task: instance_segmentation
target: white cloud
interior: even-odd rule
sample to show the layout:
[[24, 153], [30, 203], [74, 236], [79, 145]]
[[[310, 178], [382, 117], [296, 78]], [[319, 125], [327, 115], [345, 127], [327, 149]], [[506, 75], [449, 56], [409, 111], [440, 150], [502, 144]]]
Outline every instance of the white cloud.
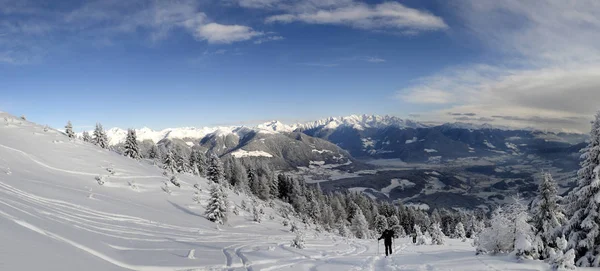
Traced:
[[392, 29], [412, 32], [416, 33], [424, 31], [441, 30], [448, 27], [442, 18], [431, 14], [427, 12], [407, 7], [399, 3], [393, 2], [387, 2], [371, 6], [366, 4], [343, 1], [347, 4], [339, 7], [337, 4], [334, 8], [320, 9], [314, 9], [306, 11], [301, 11], [295, 10], [288, 13], [271, 16], [266, 19], [266, 23], [281, 23], [302, 22], [312, 24], [321, 24], [344, 25], [362, 29], [378, 30], [383, 29]]
[[196, 30], [195, 35], [198, 39], [206, 40], [210, 43], [231, 43], [241, 41], [245, 41], [254, 38], [254, 37], [263, 35], [263, 33], [255, 31], [251, 28], [246, 26], [238, 25], [224, 25], [216, 23], [211, 23], [199, 26]]
[[267, 37], [258, 39], [253, 42], [256, 44], [261, 44], [266, 42], [277, 41], [285, 39], [283, 36], [269, 36]]
[[35, 61], [56, 46], [55, 40], [61, 40], [60, 46], [66, 46], [71, 42], [80, 43], [86, 40], [95, 46], [110, 45], [112, 40], [119, 40], [122, 36], [135, 34], [147, 38], [147, 41], [156, 42], [165, 39], [176, 29], [184, 30], [201, 40], [205, 40], [210, 43], [228, 43], [247, 40], [260, 35], [260, 33], [247, 26], [239, 25], [225, 25], [212, 21], [201, 9], [200, 2], [193, 0], [174, 0], [170, 1], [136, 0], [121, 1], [113, 0], [99, 0], [85, 1], [80, 5], [75, 5], [70, 9], [51, 9], [37, 1], [15, 0], [0, 0], [0, 15], [9, 15], [0, 17], [0, 61], [10, 63], [23, 63]]
[[587, 131], [593, 113], [600, 108], [596, 98], [600, 92], [600, 35], [600, 20], [596, 16], [600, 11], [600, 3], [596, 1], [580, 1], [570, 2], [550, 0], [541, 4], [537, 1], [490, 1], [463, 0], [455, 9], [465, 29], [481, 42], [490, 52], [501, 59], [489, 64], [473, 64], [448, 68], [436, 74], [422, 78], [397, 92], [397, 97], [409, 103], [447, 104], [446, 108], [437, 113], [435, 118], [452, 119], [446, 112], [474, 112], [485, 118], [496, 116], [494, 123], [524, 127], [535, 126], [542, 128], [563, 128], [569, 130]]
[[386, 62], [386, 60], [381, 58], [375, 57], [368, 57], [364, 59], [366, 60], [365, 61], [373, 63], [379, 63]]
[[301, 12], [314, 11], [320, 9], [327, 9], [351, 5], [356, 2], [353, 0], [231, 0], [232, 2], [236, 2], [239, 6], [247, 8], [269, 9], [274, 10], [283, 10], [296, 13]]

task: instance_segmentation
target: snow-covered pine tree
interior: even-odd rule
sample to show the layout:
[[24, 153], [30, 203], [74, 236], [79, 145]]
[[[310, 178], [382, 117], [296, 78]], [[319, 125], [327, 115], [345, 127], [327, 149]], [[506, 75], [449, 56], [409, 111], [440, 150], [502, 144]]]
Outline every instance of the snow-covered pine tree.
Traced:
[[514, 248], [514, 230], [511, 226], [513, 222], [507, 216], [503, 208], [499, 207], [493, 211], [490, 222], [490, 226], [483, 229], [480, 234], [477, 235], [474, 242], [476, 247], [477, 254], [493, 253], [491, 254], [511, 252]]
[[455, 237], [462, 240], [464, 243], [466, 240], [466, 233], [462, 222], [458, 222], [456, 225], [454, 233], [455, 233]]
[[332, 207], [333, 211], [336, 216], [336, 221], [340, 221], [342, 220], [347, 221], [347, 214], [345, 209], [342, 205], [338, 197], [334, 197], [334, 198], [332, 201]]
[[68, 137], [72, 139], [73, 138], [75, 138], [75, 132], [74, 134], [73, 129], [71, 121], [68, 121], [67, 125], [65, 127], [65, 133]]
[[383, 232], [384, 231], [388, 229], [388, 225], [387, 220], [383, 215], [379, 214], [378, 214], [375, 219], [374, 226], [375, 229], [378, 234], [382, 234]]
[[432, 244], [435, 245], [443, 245], [445, 242], [445, 237], [446, 237], [442, 231], [440, 226], [439, 223], [433, 223], [431, 227], [431, 232]]
[[253, 220], [258, 223], [261, 223], [262, 221], [262, 213], [263, 213], [262, 209], [259, 209], [254, 203], [252, 214], [253, 212]]
[[196, 153], [197, 157], [196, 157], [195, 161], [197, 164], [199, 176], [206, 176], [207, 172], [207, 167], [208, 167], [207, 163], [207, 159], [206, 154], [201, 151], [197, 151]]
[[169, 148], [166, 152], [163, 158], [163, 167], [167, 173], [175, 173], [176, 171], [176, 164], [173, 151]]
[[88, 132], [86, 131], [84, 131], [82, 135], [82, 140], [85, 142], [92, 142], [92, 138]]
[[539, 185], [537, 197], [533, 200], [532, 217], [532, 222], [535, 234], [535, 246], [539, 254], [539, 259], [547, 259], [550, 255], [550, 248], [557, 248], [555, 242], [557, 237], [559, 237], [559, 231], [566, 220], [561, 207], [559, 204], [559, 199], [556, 182], [555, 182], [550, 173], [545, 173], [542, 180]]
[[351, 233], [347, 226], [347, 222], [345, 220], [343, 221], [339, 221], [337, 224], [337, 226], [338, 234], [343, 237], [350, 237]]
[[566, 250], [568, 244], [567, 240], [563, 237], [558, 237], [553, 244], [556, 244], [556, 248], [549, 248], [549, 256], [548, 263], [552, 266], [553, 270], [571, 270], [576, 269], [575, 264], [575, 253], [573, 249], [571, 249], [565, 253], [562, 251]]
[[270, 187], [269, 188], [270, 198], [274, 199], [278, 198], [279, 194], [279, 179], [274, 176], [273, 172], [270, 172], [267, 176], [268, 183]]
[[334, 227], [335, 223], [335, 216], [333, 210], [331, 206], [327, 204], [321, 204], [322, 209], [321, 214], [321, 221], [325, 227], [325, 229], [329, 231], [330, 230]]
[[227, 222], [228, 214], [228, 200], [227, 195], [224, 189], [220, 184], [215, 183], [210, 186], [210, 197], [205, 213], [206, 217], [211, 221], [220, 224], [224, 224]]
[[388, 217], [387, 220], [388, 227], [394, 229], [395, 226], [399, 226], [400, 224], [400, 222], [397, 215], [396, 216], [395, 214]]
[[95, 129], [93, 133], [93, 143], [98, 146], [102, 148], [106, 149], [109, 147], [108, 142], [108, 138], [101, 124], [97, 122]]
[[199, 175], [197, 160], [197, 154], [198, 150], [192, 148], [188, 159], [188, 163], [189, 163], [188, 167], [193, 175]]
[[322, 215], [321, 212], [321, 207], [317, 199], [313, 197], [312, 196], [312, 200], [309, 203], [309, 210], [311, 210], [311, 212], [309, 214], [310, 218], [316, 223], [319, 221], [320, 221]]
[[431, 214], [431, 222], [434, 223], [441, 223], [442, 221], [441, 215], [439, 209], [434, 209]]
[[295, 238], [292, 241], [291, 246], [298, 249], [304, 249], [305, 247], [305, 240], [304, 233], [301, 231], [297, 231], [296, 234]]
[[138, 144], [137, 139], [136, 133], [134, 129], [128, 129], [126, 140], [124, 144], [124, 155], [127, 157], [134, 159], [140, 159], [141, 157]]
[[522, 201], [520, 198], [514, 198], [515, 202], [510, 205], [509, 209], [513, 223], [514, 223], [513, 228], [515, 233], [514, 240], [514, 250], [515, 256], [519, 259], [533, 259], [538, 257], [538, 253], [533, 244], [534, 235], [533, 228], [529, 223], [530, 219], [527, 206]]
[[243, 164], [236, 159], [232, 159], [232, 171], [231, 175], [232, 181], [236, 190], [247, 193], [251, 191], [250, 190], [248, 182], [248, 175], [246, 170]]
[[419, 225], [415, 224], [414, 227], [414, 229], [416, 237], [416, 245], [426, 245], [428, 242], [427, 237], [422, 233], [421, 228]]
[[174, 152], [173, 155], [175, 162], [175, 168], [178, 173], [183, 173], [188, 172], [188, 163], [183, 155], [183, 152], [181, 148], [177, 147], [176, 147]]
[[148, 158], [151, 159], [159, 159], [160, 157], [159, 151], [157, 146], [155, 145], [157, 144], [152, 144], [151, 148], [148, 151]]
[[600, 181], [599, 177], [600, 165], [600, 110], [595, 116], [590, 135], [590, 141], [587, 147], [582, 150], [582, 157], [581, 168], [578, 172], [577, 176], [578, 180], [577, 186], [568, 196], [567, 201], [569, 204], [567, 208], [567, 212], [570, 218], [566, 224], [563, 231], [568, 240], [568, 249], [573, 249], [575, 253], [575, 261], [577, 266], [582, 267], [600, 267], [600, 205], [598, 202], [600, 198]]
[[485, 223], [474, 215], [471, 215], [470, 219], [469, 220], [470, 225], [469, 226], [469, 230], [467, 233], [467, 237], [473, 238], [474, 239], [482, 232], [485, 227]]
[[219, 158], [215, 153], [211, 153], [209, 156], [207, 172], [207, 178], [212, 181], [212, 182], [221, 184], [224, 182], [225, 178], [223, 166]]
[[352, 231], [357, 238], [362, 239], [368, 239], [369, 237], [369, 225], [361, 209], [360, 208], [356, 208], [354, 215], [352, 219], [351, 224]]
[[264, 200], [268, 200], [270, 196], [270, 181], [267, 176], [263, 175], [259, 176], [258, 175], [258, 179], [255, 183], [256, 187], [254, 188], [255, 192], [255, 195], [259, 197], [260, 199]]
[[522, 203], [521, 199], [517, 197], [512, 204], [508, 205], [505, 209], [499, 208], [495, 210], [490, 221], [491, 226], [487, 228], [480, 234], [476, 240], [477, 250], [478, 253], [491, 253], [512, 252], [519, 259], [529, 259], [537, 257], [537, 252], [533, 244], [533, 227], [528, 223], [530, 218], [526, 206]]

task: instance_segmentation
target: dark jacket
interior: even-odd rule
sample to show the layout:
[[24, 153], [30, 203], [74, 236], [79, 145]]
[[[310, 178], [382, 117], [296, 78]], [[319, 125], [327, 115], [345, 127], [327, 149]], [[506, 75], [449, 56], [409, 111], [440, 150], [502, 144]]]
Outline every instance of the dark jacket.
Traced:
[[381, 237], [378, 238], [378, 240], [384, 239], [384, 243], [387, 244], [391, 244], [394, 236], [394, 231], [392, 230], [386, 230], [382, 233]]

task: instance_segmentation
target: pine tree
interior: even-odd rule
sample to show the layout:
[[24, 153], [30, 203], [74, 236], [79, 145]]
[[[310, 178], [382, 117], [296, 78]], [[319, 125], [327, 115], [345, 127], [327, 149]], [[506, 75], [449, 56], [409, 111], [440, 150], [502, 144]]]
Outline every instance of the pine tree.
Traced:
[[337, 224], [338, 234], [343, 237], [350, 237], [351, 233], [346, 224], [347, 223], [344, 219], [344, 221], [339, 221]]
[[532, 218], [532, 223], [534, 228], [536, 248], [539, 253], [540, 259], [547, 259], [550, 255], [549, 249], [557, 247], [555, 241], [558, 236], [560, 228], [566, 221], [566, 219], [558, 202], [559, 198], [556, 183], [550, 173], [545, 173], [542, 181], [540, 182], [537, 196], [533, 203]]
[[197, 175], [196, 176], [200, 174], [198, 170], [197, 157], [198, 156], [197, 154], [198, 150], [192, 148], [188, 159], [188, 163], [189, 163], [188, 167], [193, 175]]
[[101, 124], [97, 123], [95, 129], [93, 133], [93, 143], [98, 146], [104, 149], [106, 149], [109, 147], [108, 142], [108, 138]]
[[600, 196], [600, 181], [598, 177], [600, 167], [600, 110], [596, 115], [592, 127], [590, 135], [590, 141], [587, 147], [583, 151], [581, 168], [578, 172], [578, 183], [576, 188], [568, 195], [567, 202], [570, 203], [567, 210], [570, 218], [564, 229], [564, 233], [568, 240], [568, 249], [573, 249], [575, 253], [575, 257], [576, 265], [580, 267], [600, 267], [600, 204], [597, 203]]
[[305, 242], [304, 233], [300, 231], [297, 231], [296, 233], [296, 237], [292, 240], [291, 247], [297, 248], [298, 249], [304, 249], [305, 247]]
[[219, 158], [216, 154], [212, 153], [211, 153], [209, 157], [208, 163], [207, 174], [207, 178], [212, 181], [212, 182], [221, 184], [224, 182], [225, 178], [223, 166]]
[[439, 223], [433, 223], [431, 229], [431, 240], [433, 245], [443, 245], [445, 242], [444, 237], [445, 239], [445, 236], [440, 227]]
[[167, 149], [167, 150], [163, 158], [163, 167], [167, 173], [175, 173], [176, 171], [176, 163], [172, 149]]
[[253, 220], [258, 223], [261, 223], [262, 219], [262, 215], [263, 211], [264, 210], [260, 209], [256, 206], [258, 204], [254, 204], [252, 214], [253, 212]]
[[70, 138], [75, 138], [75, 133], [73, 132], [73, 128], [71, 122], [72, 121], [68, 121], [67, 125], [65, 127], [65, 134]]
[[227, 222], [228, 214], [228, 202], [227, 195], [222, 186], [216, 183], [211, 185], [210, 192], [210, 198], [206, 210], [205, 214], [207, 218], [211, 221], [220, 224], [224, 224]]
[[377, 215], [375, 219], [374, 226], [375, 229], [378, 234], [382, 234], [383, 232], [384, 231], [388, 229], [388, 225], [387, 220], [383, 215], [379, 214], [380, 215]]
[[202, 176], [206, 176], [207, 172], [207, 167], [208, 167], [206, 154], [200, 151], [197, 151], [196, 153], [196, 157], [195, 162], [197, 163], [197, 167], [199, 175]]
[[336, 221], [344, 220], [345, 221], [347, 220], [347, 216], [345, 208], [342, 205], [338, 197], [333, 198], [332, 207], [334, 213], [336, 216]]
[[387, 221], [388, 225], [394, 232], [394, 237], [397, 238], [402, 237], [406, 235], [406, 233], [404, 229], [400, 224], [400, 222], [397, 216], [395, 215], [391, 215], [393, 216], [388, 217]]
[[272, 173], [270, 174], [268, 174], [268, 179], [270, 187], [269, 188], [270, 197], [274, 199], [278, 197], [279, 195], [279, 182], [278, 178], [275, 178]]
[[84, 142], [92, 142], [92, 139], [90, 135], [87, 131], [84, 131], [82, 135], [82, 138]]
[[466, 233], [462, 222], [458, 222], [456, 225], [455, 230], [455, 237], [462, 240], [464, 243], [466, 240]]
[[175, 168], [178, 173], [183, 173], [188, 172], [188, 168], [187, 165], [188, 163], [182, 154], [182, 152], [181, 148], [177, 147], [175, 149], [174, 156], [175, 164]]
[[356, 208], [351, 224], [352, 228], [352, 230], [355, 236], [360, 239], [368, 239], [369, 237], [369, 232], [368, 223], [360, 208]]
[[477, 253], [505, 253], [512, 252], [518, 259], [529, 259], [537, 257], [535, 248], [533, 245], [533, 227], [528, 223], [529, 219], [529, 215], [527, 211], [527, 207], [523, 204], [519, 198], [515, 198], [513, 203], [503, 208], [499, 208], [494, 211], [490, 223], [490, 227], [486, 228], [480, 233], [476, 239]]
[[156, 145], [157, 144], [153, 144], [149, 150], [148, 153], [148, 158], [151, 159], [159, 159], [160, 157], [158, 149]]
[[239, 191], [246, 192], [246, 193], [250, 192], [249, 184], [248, 183], [248, 176], [247, 171], [242, 163], [240, 163], [237, 159], [233, 159], [232, 162], [231, 176], [234, 187]]
[[570, 270], [575, 269], [575, 253], [573, 249], [571, 249], [565, 253], [563, 251], [567, 248], [568, 242], [564, 237], [558, 237], [555, 242], [557, 249], [549, 248], [549, 259], [548, 263], [552, 266], [553, 270]]
[[134, 129], [128, 129], [126, 140], [124, 144], [124, 155], [127, 157], [135, 159], [140, 159], [141, 157], [139, 150], [136, 133]]
[[428, 242], [429, 241], [427, 237], [422, 233], [421, 228], [419, 225], [415, 224], [414, 227], [414, 229], [416, 237], [416, 245], [426, 245]]
[[255, 195], [259, 197], [260, 199], [264, 200], [268, 200], [270, 196], [270, 181], [267, 177], [263, 175], [264, 176], [259, 176], [257, 181], [254, 183], [257, 185], [254, 190], [255, 190]]

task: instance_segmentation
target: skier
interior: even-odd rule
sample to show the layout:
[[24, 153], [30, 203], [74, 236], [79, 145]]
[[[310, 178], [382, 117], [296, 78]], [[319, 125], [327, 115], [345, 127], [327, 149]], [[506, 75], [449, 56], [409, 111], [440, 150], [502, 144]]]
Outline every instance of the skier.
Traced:
[[383, 231], [382, 235], [378, 239], [378, 241], [382, 239], [384, 239], [384, 243], [386, 252], [386, 257], [391, 254], [392, 254], [392, 240], [394, 236], [394, 231], [390, 229], [386, 229], [388, 230]]

